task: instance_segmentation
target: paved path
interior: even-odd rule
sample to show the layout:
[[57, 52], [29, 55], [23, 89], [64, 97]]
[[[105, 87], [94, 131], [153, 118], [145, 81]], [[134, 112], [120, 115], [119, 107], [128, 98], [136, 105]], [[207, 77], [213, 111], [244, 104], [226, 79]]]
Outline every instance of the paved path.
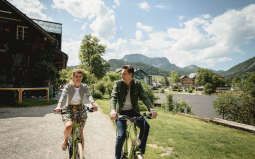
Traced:
[[[213, 96], [208, 95], [204, 95], [188, 94], [183, 94], [183, 93], [178, 94], [173, 93], [173, 97], [174, 101], [175, 101], [182, 96], [183, 100], [186, 101], [186, 100], [189, 101], [189, 105], [192, 106], [194, 111], [195, 111], [195, 115], [200, 117], [213, 118], [211, 117], [221, 118], [221, 115], [217, 115], [215, 114], [215, 110], [213, 107], [213, 101], [215, 101], [217, 97], [218, 96], [211, 95]], [[160, 97], [162, 102], [165, 98], [165, 94], [163, 93], [159, 93], [159, 97], [159, 99]], [[158, 96], [158, 93], [154, 95]]]
[[[63, 152], [60, 146], [63, 139], [63, 132], [64, 126], [60, 115], [53, 114], [53, 110], [57, 105], [50, 105], [52, 106], [24, 108], [0, 108], [0, 159], [67, 159], [69, 155], [67, 151]], [[110, 159], [114, 158], [115, 137], [116, 133], [114, 128], [108, 116], [104, 115], [100, 110], [98, 112], [88, 113], [88, 118], [84, 129], [85, 145], [85, 155], [87, 159]]]

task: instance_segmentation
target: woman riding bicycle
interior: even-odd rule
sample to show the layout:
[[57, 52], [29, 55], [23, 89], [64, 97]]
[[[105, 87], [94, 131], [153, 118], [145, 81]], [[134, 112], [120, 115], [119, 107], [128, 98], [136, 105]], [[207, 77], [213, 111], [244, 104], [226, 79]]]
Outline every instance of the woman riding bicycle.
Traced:
[[[84, 108], [84, 96], [85, 94], [89, 101], [92, 105], [92, 109], [93, 108], [95, 112], [98, 109], [95, 103], [88, 87], [87, 84], [85, 84], [81, 83], [83, 77], [82, 75], [82, 71], [78, 69], [74, 69], [72, 73], [72, 82], [74, 83], [70, 83], [65, 86], [63, 90], [57, 106], [55, 110], [57, 114], [62, 110], [61, 106], [65, 99], [67, 99], [66, 104], [63, 108], [63, 110], [71, 110], [75, 112], [77, 111], [81, 111], [86, 108]], [[63, 141], [61, 145], [62, 150], [65, 151], [67, 147], [67, 143], [68, 137], [72, 130], [73, 120], [75, 120], [72, 115], [68, 114], [65, 114], [61, 116], [65, 126], [64, 133], [64, 137]], [[87, 117], [86, 110], [79, 118], [81, 134], [79, 137], [82, 139], [82, 148], [84, 152], [84, 146], [83, 129], [85, 125]]]

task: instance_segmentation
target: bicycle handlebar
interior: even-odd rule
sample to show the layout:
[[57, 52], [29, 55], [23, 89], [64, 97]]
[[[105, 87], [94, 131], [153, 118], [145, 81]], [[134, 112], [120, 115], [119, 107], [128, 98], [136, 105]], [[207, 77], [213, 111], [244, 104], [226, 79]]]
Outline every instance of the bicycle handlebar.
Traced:
[[142, 113], [144, 114], [139, 117], [130, 117], [126, 115], [116, 115], [116, 118], [120, 120], [127, 120], [127, 119], [131, 121], [140, 120], [144, 117], [146, 117], [148, 119], [152, 119], [152, 114], [148, 113], [150, 114]]
[[[60, 115], [69, 113], [70, 114], [71, 113], [76, 114], [86, 112], [84, 111], [94, 112], [94, 109], [92, 108], [87, 107], [87, 109], [83, 109], [85, 110], [75, 112], [71, 110], [62, 110], [62, 108], [59, 114], [60, 114]], [[55, 109], [54, 110], [55, 112]], [[56, 112], [55, 113], [56, 115]]]

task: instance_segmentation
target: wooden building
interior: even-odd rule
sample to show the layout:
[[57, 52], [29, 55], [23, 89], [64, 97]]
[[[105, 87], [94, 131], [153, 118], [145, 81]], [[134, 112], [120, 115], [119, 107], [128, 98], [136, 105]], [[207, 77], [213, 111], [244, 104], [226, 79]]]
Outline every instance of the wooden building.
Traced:
[[[43, 74], [43, 70], [56, 70], [65, 69], [67, 65], [68, 55], [61, 51], [62, 24], [34, 19], [28, 17], [9, 2], [6, 0], [0, 0], [0, 69], [0, 80], [4, 81], [9, 84], [11, 84], [15, 87], [19, 87], [23, 88], [28, 87], [38, 87], [42, 86], [46, 81], [50, 80], [49, 77], [42, 78], [39, 74]], [[43, 68], [43, 66], [38, 66], [39, 64], [43, 65], [48, 68]]]
[[195, 86], [196, 85], [195, 82], [195, 74], [197, 73], [192, 73], [189, 75], [184, 75], [180, 77], [181, 79], [181, 84], [184, 86]]
[[225, 78], [215, 73], [214, 72], [214, 76], [215, 76], [224, 80], [225, 80]]

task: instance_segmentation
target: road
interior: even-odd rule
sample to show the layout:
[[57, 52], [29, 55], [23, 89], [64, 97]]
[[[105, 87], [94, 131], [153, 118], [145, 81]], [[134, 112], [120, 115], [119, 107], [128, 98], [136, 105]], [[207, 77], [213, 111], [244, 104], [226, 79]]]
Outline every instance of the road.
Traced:
[[[23, 108], [0, 108], [0, 159], [5, 159], [68, 159], [68, 151], [62, 151], [60, 146], [63, 139], [63, 132], [64, 126], [60, 115], [53, 114], [53, 110], [57, 105], [51, 105], [51, 106]], [[115, 137], [116, 133], [114, 128], [108, 116], [104, 115], [100, 110], [98, 112], [88, 113], [88, 118], [84, 129], [85, 147], [85, 153], [86, 159], [110, 159], [114, 158]]]
[[[178, 98], [182, 97], [184, 101], [188, 101], [189, 105], [192, 106], [196, 116], [210, 118], [214, 117], [221, 118], [221, 115], [219, 115], [215, 114], [215, 110], [213, 107], [213, 101], [215, 101], [217, 97], [218, 96], [211, 95], [213, 96], [207, 95], [201, 95], [181, 93], [173, 93], [173, 100], [176, 101], [177, 101]], [[163, 93], [157, 93], [156, 96], [159, 95], [159, 99], [160, 98], [162, 99], [159, 101], [164, 101], [165, 97], [165, 94]]]

